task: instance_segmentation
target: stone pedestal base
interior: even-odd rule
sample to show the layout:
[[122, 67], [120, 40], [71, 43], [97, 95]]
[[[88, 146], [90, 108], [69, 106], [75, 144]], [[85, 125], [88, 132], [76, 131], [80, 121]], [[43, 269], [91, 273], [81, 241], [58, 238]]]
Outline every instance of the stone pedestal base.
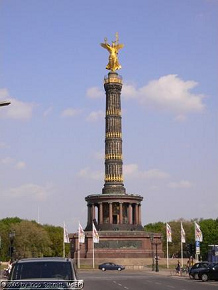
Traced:
[[[97, 259], [103, 259], [106, 261], [110, 261], [114, 258], [133, 258], [138, 259], [147, 258], [151, 258], [156, 256], [155, 250], [151, 241], [151, 235], [143, 231], [127, 232], [129, 231], [99, 231], [99, 243], [94, 243], [94, 257]], [[77, 234], [70, 235], [72, 254], [71, 252], [72, 258], [77, 259], [78, 255], [78, 250], [80, 251], [80, 259], [91, 259], [93, 256], [93, 245], [92, 232], [85, 232], [85, 243], [80, 245], [80, 249], [78, 249], [78, 237]], [[161, 234], [153, 234], [153, 239], [159, 242], [157, 249], [157, 254], [159, 258], [163, 257], [161, 238]]]

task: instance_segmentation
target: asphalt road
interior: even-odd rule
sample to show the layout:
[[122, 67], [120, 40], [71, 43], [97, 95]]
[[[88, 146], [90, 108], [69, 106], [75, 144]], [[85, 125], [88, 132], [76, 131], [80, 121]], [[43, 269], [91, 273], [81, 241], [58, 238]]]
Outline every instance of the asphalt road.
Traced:
[[218, 289], [218, 281], [212, 281], [204, 282], [196, 280], [192, 280], [188, 277], [184, 277], [172, 276], [168, 274], [165, 274], [146, 271], [135, 271], [125, 270], [120, 272], [116, 271], [109, 271], [103, 272], [98, 270], [90, 271], [86, 271], [84, 270], [79, 272], [79, 278], [84, 280], [85, 285], [84, 289], [87, 290], [145, 290], [143, 289], [150, 290], [209, 290]]

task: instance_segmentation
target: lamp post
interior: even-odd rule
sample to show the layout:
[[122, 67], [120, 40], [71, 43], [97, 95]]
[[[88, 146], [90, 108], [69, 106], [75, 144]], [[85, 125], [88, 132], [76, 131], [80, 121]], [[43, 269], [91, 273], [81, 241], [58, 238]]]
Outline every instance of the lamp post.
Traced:
[[[158, 257], [158, 244], [159, 246], [162, 242], [161, 241], [161, 236], [160, 238], [158, 237], [154, 237], [152, 233], [152, 236], [150, 237], [152, 246], [152, 255], [153, 259], [152, 264], [152, 271], [154, 271], [154, 265], [155, 267], [155, 271], [158, 272], [159, 272]], [[153, 245], [155, 245], [155, 266], [154, 263], [153, 248]]]
[[153, 247], [154, 243], [154, 239], [153, 232], [150, 236], [151, 245], [152, 255], [152, 271], [154, 271], [154, 248]]
[[8, 101], [2, 101], [4, 102], [0, 102], [0, 106], [6, 106], [10, 104], [12, 104]]
[[14, 249], [13, 245], [15, 236], [15, 231], [13, 231], [9, 233], [10, 247], [9, 246], [10, 259], [12, 262], [12, 260]]
[[[1, 248], [2, 244], [1, 235], [0, 236], [0, 265], [1, 263]], [[1, 264], [0, 267], [1, 268]], [[1, 272], [1, 269], [0, 270]], [[1, 273], [0, 272], [0, 274], [1, 274]]]

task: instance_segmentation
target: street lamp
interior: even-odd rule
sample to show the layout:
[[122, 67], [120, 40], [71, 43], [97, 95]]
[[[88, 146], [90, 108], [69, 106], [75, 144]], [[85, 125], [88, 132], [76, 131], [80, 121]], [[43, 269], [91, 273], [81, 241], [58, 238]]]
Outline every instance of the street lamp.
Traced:
[[6, 106], [10, 104], [12, 104], [8, 101], [2, 101], [4, 102], [0, 102], [0, 106]]
[[153, 245], [155, 245], [155, 271], [158, 272], [159, 272], [158, 257], [158, 245], [161, 245], [162, 241], [161, 242], [161, 237], [159, 238], [160, 237], [155, 237], [154, 239], [153, 233], [151, 237], [150, 240], [151, 238], [152, 250], [152, 256], [153, 258], [152, 269], [154, 272], [154, 264], [153, 249]]
[[153, 247], [154, 243], [154, 239], [153, 232], [150, 236], [151, 245], [152, 255], [152, 271], [154, 271], [154, 248]]
[[9, 233], [10, 247], [9, 246], [10, 259], [12, 262], [12, 260], [14, 249], [13, 245], [15, 236], [15, 231], [13, 231]]

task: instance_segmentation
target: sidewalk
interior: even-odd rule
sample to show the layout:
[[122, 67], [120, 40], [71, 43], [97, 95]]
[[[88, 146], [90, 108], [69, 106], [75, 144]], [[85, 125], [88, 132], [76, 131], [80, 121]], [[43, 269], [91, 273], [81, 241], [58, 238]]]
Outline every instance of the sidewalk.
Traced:
[[148, 271], [151, 273], [158, 275], [170, 276], [174, 277], [183, 278], [188, 278], [189, 276], [188, 274], [184, 273], [179, 275], [179, 273], [178, 275], [174, 269], [159, 269], [159, 271], [158, 272], [154, 271], [153, 271], [149, 269]]

